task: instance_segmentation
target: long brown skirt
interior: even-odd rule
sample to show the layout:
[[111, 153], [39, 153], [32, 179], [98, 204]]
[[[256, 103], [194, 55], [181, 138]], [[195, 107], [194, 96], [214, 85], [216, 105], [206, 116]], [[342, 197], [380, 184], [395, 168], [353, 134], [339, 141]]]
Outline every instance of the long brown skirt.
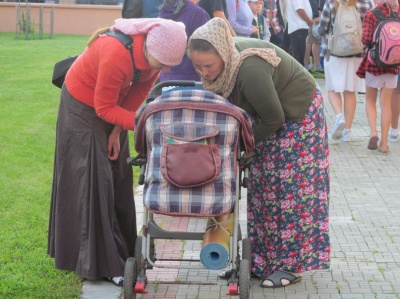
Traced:
[[55, 258], [55, 267], [64, 270], [72, 270], [82, 277], [89, 279], [96, 279], [102, 277], [123, 276], [125, 262], [128, 257], [134, 255], [134, 248], [136, 237], [136, 222], [135, 207], [133, 195], [133, 181], [132, 168], [127, 164], [126, 160], [129, 155], [129, 143], [127, 131], [120, 132], [120, 153], [117, 161], [109, 161], [107, 155], [108, 138], [113, 126], [98, 117], [93, 108], [81, 103], [71, 96], [64, 85], [62, 92], [57, 124], [53, 182], [50, 215], [48, 239], [48, 253]]

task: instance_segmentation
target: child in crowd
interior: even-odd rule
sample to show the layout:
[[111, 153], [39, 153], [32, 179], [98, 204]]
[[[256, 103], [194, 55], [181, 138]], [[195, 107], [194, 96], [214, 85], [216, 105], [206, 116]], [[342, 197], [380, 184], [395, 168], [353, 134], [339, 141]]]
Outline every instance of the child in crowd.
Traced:
[[[318, 28], [318, 24], [316, 22], [311, 28], [310, 26], [309, 32], [306, 39], [306, 47], [304, 61], [304, 65], [307, 70], [312, 73], [317, 72], [324, 73], [324, 71], [320, 63], [320, 50], [321, 46], [322, 38], [314, 28], [314, 27]], [[312, 54], [312, 63], [311, 63], [310, 59]]]
[[[309, 0], [312, 9], [313, 15], [313, 20], [314, 22], [312, 26], [310, 26], [306, 40], [306, 46], [304, 60], [304, 66], [308, 71], [312, 73], [316, 71], [322, 73], [324, 72], [322, 67], [320, 63], [320, 51], [322, 39], [321, 35], [318, 32], [318, 28], [320, 20], [319, 1], [317, 0]], [[312, 55], [312, 64], [310, 59]]]
[[[378, 67], [369, 61], [366, 53], [356, 73], [361, 78], [365, 78], [366, 90], [366, 103], [365, 108], [370, 130], [370, 138], [367, 147], [370, 150], [377, 150], [382, 153], [389, 153], [388, 142], [388, 138], [392, 115], [391, 110], [391, 99], [393, 90], [397, 85], [397, 80], [400, 68], [395, 66], [389, 67]], [[362, 40], [363, 44], [367, 46], [372, 42], [373, 33], [378, 21], [377, 17], [369, 10], [365, 15], [363, 21], [363, 31]], [[397, 0], [375, 0], [376, 10], [380, 10], [387, 18], [393, 12], [398, 12], [399, 4]], [[380, 97], [379, 101], [381, 110], [381, 138], [379, 139], [377, 127], [377, 111], [376, 104], [379, 87], [380, 89]]]
[[321, 55], [324, 59], [325, 86], [328, 93], [328, 98], [331, 106], [336, 116], [336, 120], [331, 132], [332, 139], [348, 142], [352, 141], [352, 134], [351, 130], [355, 115], [357, 102], [356, 97], [356, 92], [365, 92], [365, 80], [358, 77], [355, 74], [359, 66], [363, 59], [363, 53], [353, 55], [344, 57], [334, 55], [331, 53], [328, 54], [327, 37], [332, 30], [336, 19], [336, 14], [340, 3], [349, 7], [354, 6], [363, 21], [367, 12], [373, 8], [370, 0], [353, 0], [349, 1], [343, 0], [327, 0], [322, 13], [318, 30], [321, 35], [326, 37], [323, 41]]
[[265, 18], [262, 14], [263, 2], [263, 0], [248, 0], [248, 4], [253, 14], [253, 20], [252, 25], [258, 27], [259, 31], [258, 34], [251, 34], [250, 37], [253, 38], [261, 39], [263, 40], [270, 41], [271, 35], [270, 31], [268, 29]]

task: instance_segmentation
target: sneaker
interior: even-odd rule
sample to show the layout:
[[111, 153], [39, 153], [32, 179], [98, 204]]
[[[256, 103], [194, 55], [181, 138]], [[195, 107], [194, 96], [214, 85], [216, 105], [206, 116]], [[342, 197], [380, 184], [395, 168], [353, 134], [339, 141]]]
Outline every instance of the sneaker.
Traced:
[[315, 68], [315, 71], [320, 73], [324, 73], [324, 70], [321, 65], [317, 65]]
[[388, 140], [390, 142], [397, 142], [398, 140], [398, 131], [396, 130], [391, 130], [389, 131]]
[[343, 131], [345, 128], [345, 122], [343, 118], [343, 115], [342, 115], [338, 118], [337, 118], [336, 122], [332, 130], [332, 139], [340, 139], [342, 136]]
[[352, 141], [352, 137], [351, 130], [349, 129], [343, 129], [343, 131], [342, 136], [340, 140], [345, 142], [349, 142]]

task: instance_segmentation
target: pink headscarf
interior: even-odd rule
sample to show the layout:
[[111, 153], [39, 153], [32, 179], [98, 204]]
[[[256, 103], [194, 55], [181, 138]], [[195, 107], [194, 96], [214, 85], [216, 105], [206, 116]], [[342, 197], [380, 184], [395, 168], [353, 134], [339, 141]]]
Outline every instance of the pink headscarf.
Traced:
[[398, 0], [375, 0], [376, 7], [377, 6], [382, 4], [386, 4], [385, 3], [390, 6], [392, 10], [397, 12], [399, 7], [399, 5]]
[[175, 66], [180, 64], [185, 53], [186, 49], [187, 38], [185, 30], [185, 26], [183, 23], [165, 19], [157, 18], [121, 19], [115, 20], [115, 25], [111, 26], [111, 30], [117, 30], [130, 35], [142, 34], [146, 35], [146, 47], [150, 54], [161, 63], [167, 66]]

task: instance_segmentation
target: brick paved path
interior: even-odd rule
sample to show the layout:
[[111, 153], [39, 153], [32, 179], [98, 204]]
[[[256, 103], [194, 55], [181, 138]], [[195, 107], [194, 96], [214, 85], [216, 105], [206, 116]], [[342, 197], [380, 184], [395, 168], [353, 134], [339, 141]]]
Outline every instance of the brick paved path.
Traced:
[[[291, 299], [342, 298], [356, 299], [361, 298], [400, 298], [400, 142], [389, 144], [390, 152], [387, 156], [376, 151], [370, 151], [366, 148], [369, 130], [365, 115], [364, 104], [365, 95], [358, 95], [356, 114], [352, 130], [353, 142], [346, 143], [330, 139], [331, 163], [331, 200], [330, 204], [331, 264], [330, 270], [305, 272], [301, 282], [287, 288], [271, 289], [260, 288], [258, 279], [251, 279], [251, 298]], [[236, 298], [226, 296], [227, 289], [226, 282], [217, 277], [217, 271], [197, 270], [155, 269], [147, 271], [149, 282], [146, 290], [150, 293], [144, 296], [138, 294], [136, 298], [160, 298], [199, 299]], [[155, 244], [157, 255], [172, 255], [185, 258], [198, 255], [201, 249], [199, 241], [159, 241]], [[97, 281], [84, 283], [82, 298], [94, 298], [98, 299], [123, 298], [123, 292], [112, 284]], [[204, 231], [205, 220], [193, 218], [176, 219], [177, 217], [157, 217], [164, 229]], [[329, 104], [324, 86], [324, 80], [316, 79], [324, 93], [328, 128], [332, 127], [334, 120], [334, 114]], [[245, 232], [246, 217], [245, 208], [245, 200], [241, 200], [240, 224]], [[140, 194], [138, 189], [135, 195], [138, 208], [142, 210]], [[190, 286], [185, 282], [194, 282]], [[138, 220], [139, 226], [143, 222]]]

